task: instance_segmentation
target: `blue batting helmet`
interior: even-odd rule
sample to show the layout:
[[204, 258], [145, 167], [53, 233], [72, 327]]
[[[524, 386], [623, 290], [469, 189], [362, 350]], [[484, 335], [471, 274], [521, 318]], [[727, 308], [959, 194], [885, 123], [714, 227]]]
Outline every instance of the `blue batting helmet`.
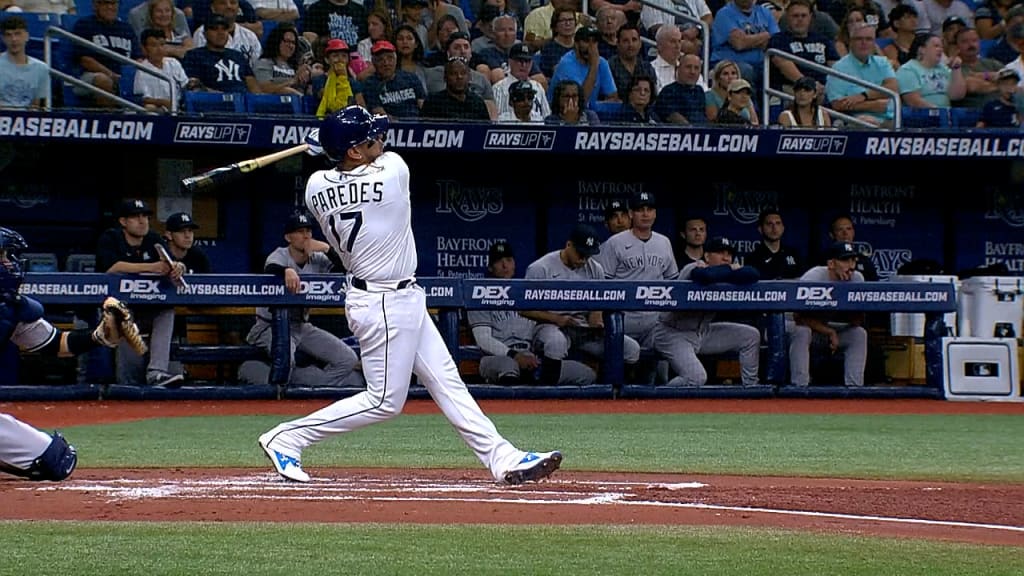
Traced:
[[24, 260], [20, 256], [21, 252], [27, 249], [28, 245], [20, 234], [8, 228], [0, 227], [0, 291], [7, 292], [16, 292], [23, 281], [26, 266]]
[[388, 117], [383, 115], [374, 116], [366, 109], [357, 105], [352, 105], [324, 118], [319, 131], [319, 137], [320, 143], [327, 157], [336, 162], [342, 160], [349, 149], [362, 143], [386, 133], [389, 126]]

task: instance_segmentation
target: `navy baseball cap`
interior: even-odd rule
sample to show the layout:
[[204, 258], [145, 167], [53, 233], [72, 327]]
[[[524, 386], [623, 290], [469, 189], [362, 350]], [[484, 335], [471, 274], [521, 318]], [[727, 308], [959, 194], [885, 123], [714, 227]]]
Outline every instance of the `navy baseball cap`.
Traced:
[[165, 225], [166, 230], [172, 232], [177, 232], [186, 229], [200, 229], [199, 225], [195, 223], [191, 216], [188, 213], [181, 212], [173, 214], [167, 218]]
[[299, 211], [292, 214], [287, 221], [284, 232], [287, 234], [303, 228], [313, 228], [313, 219], [310, 214], [304, 211]]
[[211, 12], [205, 22], [204, 30], [217, 27], [230, 28], [230, 23], [228, 19], [222, 15]]
[[832, 244], [827, 252], [828, 259], [846, 259], [859, 256], [859, 253], [851, 242], [843, 242], [839, 241]]
[[605, 214], [605, 220], [611, 219], [616, 213], [621, 212], [626, 212], [627, 210], [626, 203], [619, 199], [614, 199], [610, 201], [605, 209], [604, 216]]
[[713, 253], [720, 252], [728, 252], [731, 254], [735, 254], [735, 245], [727, 238], [718, 236], [711, 239], [705, 244], [704, 251]]
[[601, 32], [595, 28], [583, 26], [577, 30], [574, 35], [574, 41], [598, 41], [601, 37]]
[[492, 244], [489, 250], [489, 264], [492, 264], [500, 259], [514, 257], [514, 253], [512, 247], [507, 241], [501, 240]]
[[600, 242], [596, 233], [590, 226], [583, 224], [575, 226], [569, 238], [578, 253], [583, 257], [590, 257], [600, 253]]
[[630, 199], [629, 204], [629, 210], [636, 210], [642, 207], [647, 206], [651, 208], [656, 208], [656, 202], [654, 193], [643, 191], [635, 193]]
[[127, 199], [122, 202], [118, 213], [118, 217], [128, 217], [143, 214], [148, 215], [152, 215], [152, 211], [146, 203], [140, 199]]
[[509, 59], [512, 59], [526, 61], [532, 60], [532, 54], [529, 47], [521, 42], [516, 42], [510, 49], [508, 56]]

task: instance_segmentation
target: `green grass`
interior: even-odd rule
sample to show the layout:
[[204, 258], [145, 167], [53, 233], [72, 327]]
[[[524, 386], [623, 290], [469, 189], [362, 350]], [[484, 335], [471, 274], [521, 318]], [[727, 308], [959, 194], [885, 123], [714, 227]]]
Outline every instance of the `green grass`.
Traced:
[[132, 523], [121, 524], [0, 522], [4, 560], [0, 565], [0, 576], [141, 574], [145, 576], [243, 574], [248, 576], [318, 574], [384, 574], [417, 576], [425, 574], [634, 575], [649, 576], [691, 574], [733, 576], [765, 575], [808, 576], [953, 575], [1018, 576], [1024, 572], [1024, 557], [1018, 548], [981, 546], [731, 528], [669, 527], [607, 527], [439, 526], [319, 524], [278, 525], [268, 524]]
[[[522, 449], [561, 449], [566, 455], [566, 470], [708, 473], [931, 480], [1024, 482], [1024, 418], [1008, 415], [794, 415], [753, 414], [609, 414], [600, 415], [497, 415], [493, 418], [500, 431]], [[263, 467], [266, 461], [254, 442], [258, 434], [291, 417], [277, 416], [167, 418], [110, 425], [74, 427], [64, 431], [79, 450], [83, 467]], [[322, 442], [303, 453], [305, 467], [375, 467], [478, 468], [480, 464], [441, 415], [404, 415], [396, 419]]]

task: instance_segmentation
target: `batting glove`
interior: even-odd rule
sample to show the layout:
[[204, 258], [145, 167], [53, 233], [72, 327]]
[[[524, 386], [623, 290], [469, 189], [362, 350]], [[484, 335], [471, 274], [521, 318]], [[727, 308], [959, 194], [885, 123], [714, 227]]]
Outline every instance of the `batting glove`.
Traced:
[[305, 142], [309, 147], [306, 152], [308, 154], [312, 156], [322, 156], [324, 152], [319, 140], [319, 128], [314, 128], [305, 136]]

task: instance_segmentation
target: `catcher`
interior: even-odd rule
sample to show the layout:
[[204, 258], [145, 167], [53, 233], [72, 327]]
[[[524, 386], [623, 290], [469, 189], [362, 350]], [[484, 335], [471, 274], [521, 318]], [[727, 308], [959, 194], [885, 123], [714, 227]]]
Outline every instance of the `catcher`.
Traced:
[[[107, 297], [102, 304], [102, 319], [94, 330], [61, 331], [43, 318], [44, 308], [37, 300], [19, 294], [18, 291], [24, 279], [24, 262], [19, 256], [28, 246], [21, 235], [10, 229], [0, 226], [0, 347], [12, 343], [22, 351], [38, 353], [56, 357], [72, 357], [89, 351], [100, 346], [114, 347], [123, 339], [139, 354], [146, 353], [146, 347], [127, 307], [116, 298]], [[77, 463], [77, 452], [59, 432], [49, 435], [6, 414], [0, 412], [0, 471], [35, 480], [61, 481], [71, 475]], [[12, 366], [0, 366], [3, 371], [13, 370]]]

